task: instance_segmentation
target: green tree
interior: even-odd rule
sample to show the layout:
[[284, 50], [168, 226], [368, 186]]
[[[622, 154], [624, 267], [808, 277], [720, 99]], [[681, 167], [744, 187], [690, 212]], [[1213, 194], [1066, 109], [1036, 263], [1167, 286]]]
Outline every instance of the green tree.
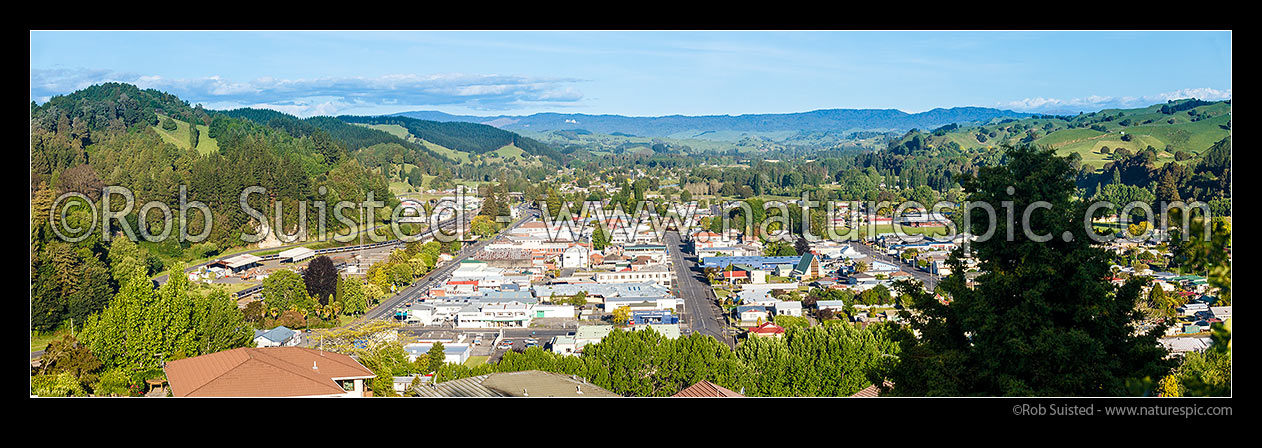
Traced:
[[479, 215], [472, 220], [471, 225], [471, 230], [477, 235], [481, 237], [489, 237], [495, 235], [498, 231], [498, 224], [489, 217], [485, 215]]
[[292, 308], [310, 307], [314, 303], [308, 294], [306, 285], [301, 276], [295, 272], [285, 269], [281, 269], [269, 274], [262, 282], [263, 289], [262, 293], [264, 302], [267, 306], [278, 308], [283, 311]]
[[573, 296], [569, 298], [568, 303], [576, 307], [581, 307], [587, 305], [587, 291], [583, 290]]
[[598, 222], [591, 236], [592, 245], [593, 249], [599, 251], [604, 250], [609, 245], [611, 238], [607, 233], [602, 225], [601, 226]]
[[353, 278], [339, 279], [340, 292], [338, 293], [339, 302], [343, 304], [342, 312], [351, 315], [360, 315], [367, 311], [368, 303], [368, 296], [364, 286], [360, 280]]
[[144, 265], [144, 261], [139, 248], [136, 244], [126, 237], [114, 238], [110, 243], [108, 254], [111, 275], [116, 283], [121, 284], [129, 278], [135, 276], [143, 276], [147, 273]]
[[434, 344], [427, 353], [429, 359], [428, 372], [436, 372], [442, 365], [445, 361], [446, 356], [445, 353], [445, 348], [441, 342], [435, 342]]
[[1176, 376], [1180, 385], [1180, 390], [1184, 396], [1232, 396], [1231, 379], [1232, 368], [1231, 359], [1231, 319], [1224, 323], [1215, 323], [1212, 327], [1212, 345], [1203, 352], [1187, 354], [1182, 364], [1172, 376]]
[[[1157, 340], [1164, 328], [1157, 328], [1145, 334], [1134, 334], [1132, 324], [1143, 317], [1135, 307], [1143, 280], [1135, 279], [1118, 288], [1109, 283], [1109, 253], [1093, 245], [1078, 217], [1085, 216], [1086, 203], [1074, 199], [1073, 173], [1067, 161], [1048, 150], [1023, 147], [1008, 150], [1005, 166], [980, 168], [976, 177], [962, 182], [971, 200], [997, 204], [1011, 199], [1015, 210], [1024, 210], [1035, 201], [1047, 201], [1052, 207], [1032, 214], [1027, 223], [1035, 235], [1053, 235], [1049, 242], [1035, 242], [1016, 229], [1014, 241], [1005, 241], [1008, 223], [999, 219], [993, 238], [971, 245], [982, 273], [972, 287], [966, 285], [958, 250], [949, 260], [953, 273], [939, 285], [953, 300], [945, 306], [913, 282], [899, 282], [900, 292], [911, 296], [915, 313], [901, 313], [920, 337], [905, 339], [900, 363], [891, 369], [895, 394], [947, 396], [1089, 396], [1130, 394], [1131, 384], [1156, 381], [1172, 368]], [[985, 234], [986, 221], [977, 209], [972, 234]], [[1073, 236], [1069, 242], [1062, 235]]]
[[881, 370], [891, 357], [899, 356], [898, 348], [888, 334], [900, 330], [882, 323], [866, 329], [842, 322], [835, 325], [827, 325], [805, 328], [789, 328], [781, 338], [748, 338], [736, 348], [736, 355], [750, 368], [752, 388], [748, 393], [754, 396], [824, 397], [831, 396], [849, 396], [872, 384], [868, 373]]
[[[90, 317], [79, 336], [81, 343], [90, 349], [107, 369], [118, 368], [137, 370], [159, 368], [164, 361], [189, 357], [252, 345], [252, 331], [234, 302], [222, 291], [216, 291], [205, 297], [190, 295], [188, 278], [176, 275], [155, 291], [147, 277], [134, 277], [126, 282], [103, 311]], [[172, 272], [183, 270], [183, 265], [176, 262]]]

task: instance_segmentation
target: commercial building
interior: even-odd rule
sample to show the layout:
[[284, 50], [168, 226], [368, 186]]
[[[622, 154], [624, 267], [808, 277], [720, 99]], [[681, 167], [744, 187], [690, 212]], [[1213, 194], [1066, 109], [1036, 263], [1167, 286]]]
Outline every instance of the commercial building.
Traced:
[[595, 276], [597, 283], [605, 284], [620, 283], [640, 283], [651, 282], [663, 286], [670, 287], [673, 283], [675, 272], [664, 265], [655, 265], [638, 270], [625, 269], [613, 272], [598, 272]]
[[748, 266], [752, 269], [772, 271], [781, 266], [786, 266], [791, 270], [801, 261], [802, 257], [798, 256], [779, 256], [775, 257], [759, 256], [716, 256], [714, 257], [703, 257], [701, 265], [704, 267], [715, 267], [723, 269], [735, 264]]
[[257, 256], [249, 254], [243, 254], [216, 261], [210, 264], [210, 266], [217, 266], [228, 270], [235, 273], [248, 269], [259, 266], [262, 259]]
[[309, 248], [303, 247], [299, 247], [280, 252], [279, 257], [280, 261], [284, 262], [297, 263], [315, 256], [315, 251]]
[[657, 310], [648, 310], [646, 311], [635, 311], [631, 313], [631, 325], [661, 324], [679, 324], [679, 316], [669, 311]]
[[[443, 344], [444, 362], [451, 363], [462, 364], [468, 360], [471, 353], [470, 348], [468, 344]], [[407, 353], [410, 362], [414, 362], [419, 356], [426, 354], [431, 350], [434, 345], [433, 343], [416, 343], [407, 345], [403, 348]]]
[[505, 303], [477, 304], [470, 304], [461, 309], [457, 314], [455, 326], [461, 328], [489, 328], [522, 327], [528, 326], [533, 317], [529, 305], [517, 302], [507, 302]]

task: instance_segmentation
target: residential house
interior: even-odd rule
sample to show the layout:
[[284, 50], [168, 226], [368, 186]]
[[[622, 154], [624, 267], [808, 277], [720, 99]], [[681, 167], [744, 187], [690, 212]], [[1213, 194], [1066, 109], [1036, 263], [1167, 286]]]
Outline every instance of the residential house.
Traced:
[[162, 366], [173, 395], [177, 397], [363, 397], [366, 391], [364, 380], [376, 377], [375, 373], [347, 355], [301, 347], [240, 348], [167, 362]]
[[785, 329], [771, 322], [766, 322], [748, 330], [748, 335], [752, 337], [780, 337], [785, 333]]
[[735, 310], [741, 325], [745, 325], [750, 326], [757, 325], [761, 322], [768, 322], [770, 315], [767, 310], [767, 306], [755, 305], [739, 305]]
[[302, 340], [301, 333], [283, 326], [280, 326], [269, 330], [255, 330], [254, 336], [255, 346], [261, 347], [298, 346]]
[[801, 317], [803, 314], [802, 302], [798, 301], [777, 301], [773, 303], [774, 312], [778, 316], [783, 315], [788, 316]]

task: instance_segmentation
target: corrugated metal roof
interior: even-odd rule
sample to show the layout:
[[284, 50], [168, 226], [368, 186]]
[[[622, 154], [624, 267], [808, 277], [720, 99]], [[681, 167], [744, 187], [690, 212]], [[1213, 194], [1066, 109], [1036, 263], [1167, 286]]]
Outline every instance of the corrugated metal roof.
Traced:
[[449, 397], [453, 398], [458, 397], [504, 397], [505, 395], [498, 392], [482, 386], [482, 381], [491, 375], [489, 374], [443, 382], [436, 384], [432, 383], [414, 388], [418, 396], [423, 397], [440, 398]]

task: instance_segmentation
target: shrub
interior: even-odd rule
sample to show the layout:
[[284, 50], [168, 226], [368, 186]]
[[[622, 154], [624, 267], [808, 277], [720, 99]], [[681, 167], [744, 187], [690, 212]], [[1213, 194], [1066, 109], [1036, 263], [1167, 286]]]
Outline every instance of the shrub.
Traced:
[[127, 374], [120, 370], [115, 369], [102, 374], [99, 381], [93, 387], [93, 393], [98, 396], [131, 396], [132, 384]]
[[77, 379], [67, 370], [55, 375], [38, 375], [31, 377], [31, 393], [38, 396], [47, 397], [87, 396], [87, 393]]

